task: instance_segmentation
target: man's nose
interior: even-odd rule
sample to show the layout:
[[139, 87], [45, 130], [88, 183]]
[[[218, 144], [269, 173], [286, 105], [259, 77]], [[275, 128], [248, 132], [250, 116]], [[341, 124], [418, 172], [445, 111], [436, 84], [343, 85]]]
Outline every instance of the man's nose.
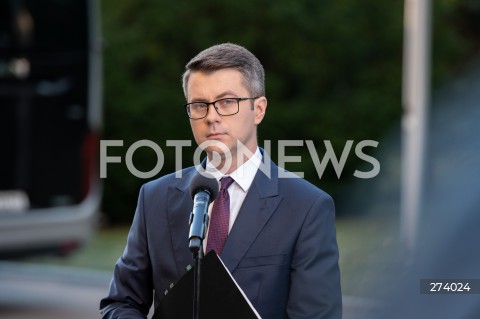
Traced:
[[212, 103], [207, 106], [207, 115], [204, 119], [208, 122], [217, 122], [219, 121], [221, 117], [218, 113], [214, 104]]

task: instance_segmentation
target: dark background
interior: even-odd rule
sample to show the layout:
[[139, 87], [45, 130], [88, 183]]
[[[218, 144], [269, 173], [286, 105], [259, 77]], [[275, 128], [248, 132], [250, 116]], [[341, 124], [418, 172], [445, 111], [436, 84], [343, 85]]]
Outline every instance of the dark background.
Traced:
[[[332, 165], [328, 165], [321, 179], [317, 174], [306, 146], [287, 148], [287, 156], [302, 156], [301, 163], [286, 163], [287, 170], [305, 172], [305, 178], [328, 192], [336, 199], [338, 215], [350, 214], [348, 187], [353, 181], [367, 192], [376, 179], [363, 180], [353, 177], [354, 170], [370, 171], [371, 166], [354, 155], [354, 146], [361, 140], [375, 140], [380, 142], [377, 148], [365, 148], [364, 152], [371, 156], [383, 150], [382, 138], [399, 123], [402, 110], [401, 93], [403, 43], [403, 1], [352, 0], [330, 1], [307, 0], [241, 1], [230, 0], [198, 2], [180, 0], [170, 1], [102, 0], [102, 18], [104, 42], [105, 104], [105, 124], [102, 140], [124, 140], [123, 147], [110, 147], [107, 156], [122, 156], [122, 164], [108, 164], [102, 211], [108, 224], [129, 224], [133, 215], [140, 186], [147, 181], [131, 175], [125, 164], [125, 155], [129, 146], [140, 139], [152, 140], [162, 148], [165, 156], [165, 164], [157, 177], [175, 171], [174, 147], [166, 147], [166, 140], [192, 140], [192, 147], [183, 149], [183, 167], [191, 166], [195, 145], [183, 106], [185, 102], [180, 79], [186, 63], [201, 50], [218, 43], [231, 42], [245, 46], [259, 58], [266, 70], [266, 90], [269, 103], [266, 117], [259, 128], [259, 146], [266, 140], [272, 140], [272, 158], [277, 161], [277, 140], [313, 140], [321, 161], [325, 150], [323, 140], [331, 140], [338, 159], [348, 139], [355, 141], [341, 176], [337, 177]], [[480, 30], [480, 3], [475, 0], [436, 0], [431, 2], [433, 8], [432, 87], [438, 87], [447, 78], [463, 70], [473, 56], [478, 55]], [[144, 147], [134, 152], [133, 163], [138, 170], [149, 171], [158, 163], [154, 150]]]

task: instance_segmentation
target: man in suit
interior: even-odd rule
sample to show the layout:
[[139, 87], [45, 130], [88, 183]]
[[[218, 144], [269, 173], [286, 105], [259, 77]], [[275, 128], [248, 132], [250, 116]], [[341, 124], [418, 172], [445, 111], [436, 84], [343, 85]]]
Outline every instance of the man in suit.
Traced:
[[[219, 180], [225, 176], [233, 177], [233, 183], [228, 188], [229, 204], [228, 237], [216, 251], [263, 319], [341, 318], [342, 307], [335, 224], [335, 209], [331, 197], [313, 185], [276, 166], [257, 144], [257, 126], [262, 122], [267, 106], [264, 85], [264, 70], [257, 58], [243, 47], [232, 44], [220, 44], [202, 51], [187, 64], [183, 79], [183, 87], [187, 101], [186, 108], [195, 140], [208, 154], [203, 166]], [[197, 168], [189, 167], [176, 174], [167, 175], [146, 184], [141, 189], [137, 207], [123, 256], [116, 263], [108, 297], [103, 299], [100, 306], [103, 318], [145, 318], [154, 300], [156, 306], [164, 296], [163, 292], [185, 274], [187, 265], [194, 264], [188, 245], [189, 224], [188, 220], [193, 204], [189, 189], [190, 182], [197, 172]], [[207, 250], [214, 237], [215, 202], [219, 201], [218, 197], [209, 208], [210, 226], [203, 246]]]

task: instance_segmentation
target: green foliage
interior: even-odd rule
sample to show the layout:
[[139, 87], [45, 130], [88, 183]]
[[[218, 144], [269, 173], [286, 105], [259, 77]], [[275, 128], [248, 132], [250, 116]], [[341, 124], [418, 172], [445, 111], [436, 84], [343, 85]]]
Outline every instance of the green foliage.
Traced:
[[[173, 1], [103, 0], [103, 27], [105, 42], [104, 60], [105, 68], [105, 132], [103, 139], [124, 139], [124, 148], [109, 148], [109, 155], [122, 155], [122, 164], [109, 164], [104, 197], [103, 210], [113, 222], [129, 222], [133, 214], [139, 187], [146, 181], [131, 175], [125, 166], [124, 156], [128, 147], [137, 140], [148, 139], [157, 143], [164, 150], [165, 162], [161, 175], [175, 171], [174, 147], [166, 147], [166, 140], [192, 139], [192, 147], [183, 149], [184, 167], [191, 165], [195, 145], [183, 106], [184, 100], [180, 79], [185, 65], [195, 54], [211, 45], [224, 42], [232, 42], [248, 47], [262, 62], [266, 71], [267, 96], [269, 100], [267, 115], [259, 130], [259, 145], [265, 140], [271, 140], [274, 147], [278, 140], [313, 140], [321, 159], [325, 150], [322, 140], [331, 140], [339, 157], [347, 140], [380, 139], [401, 114], [401, 97], [403, 22], [403, 1], [353, 0], [314, 0], [238, 1], [230, 0], [199, 2], [180, 0]], [[468, 48], [465, 41], [452, 27], [461, 1], [435, 1], [434, 79], [440, 79], [447, 74], [458, 57], [464, 55]], [[336, 196], [341, 194], [341, 186], [353, 178], [353, 172], [361, 166], [358, 158], [351, 153], [339, 182], [330, 163], [321, 179], [316, 172], [305, 145], [288, 149], [288, 155], [302, 156], [302, 162], [288, 164], [286, 169], [305, 172], [305, 178]], [[135, 153], [134, 163], [138, 170], [149, 171], [154, 167], [157, 159], [153, 150], [141, 148]], [[277, 149], [273, 147], [271, 156], [275, 161]]]

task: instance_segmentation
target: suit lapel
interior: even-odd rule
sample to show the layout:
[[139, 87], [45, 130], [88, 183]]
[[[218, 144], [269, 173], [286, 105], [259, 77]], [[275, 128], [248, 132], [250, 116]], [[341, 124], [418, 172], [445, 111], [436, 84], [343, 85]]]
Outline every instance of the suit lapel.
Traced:
[[[230, 271], [233, 272], [272, 215], [280, 202], [282, 198], [278, 193], [278, 182], [277, 167], [271, 162], [270, 171], [271, 177], [267, 176], [259, 169], [244, 201], [226, 242], [220, 257]], [[265, 155], [264, 161], [271, 161]]]
[[[244, 201], [226, 242], [223, 250], [220, 256], [230, 272], [233, 272], [274, 212], [283, 197], [278, 195], [278, 168], [270, 159], [264, 151], [264, 161], [270, 162], [269, 171], [271, 176], [267, 176], [259, 169]], [[185, 271], [185, 267], [189, 264], [193, 266], [194, 261], [191, 253], [188, 248], [188, 242], [189, 226], [188, 221], [193, 205], [193, 201], [190, 196], [189, 191], [189, 186], [192, 178], [197, 173], [194, 167], [190, 171], [186, 172], [183, 178], [178, 179], [178, 183], [168, 188], [168, 199], [167, 208], [168, 220], [170, 227], [173, 249], [175, 256], [178, 272], [181, 277]]]
[[190, 215], [193, 205], [193, 201], [190, 196], [189, 191], [190, 182], [196, 172], [194, 168], [191, 172], [185, 173], [184, 178], [178, 179], [178, 184], [168, 187], [168, 193], [167, 216], [172, 239], [171, 244], [172, 244], [178, 272], [179, 276], [184, 274], [187, 265], [193, 266], [194, 262], [192, 255], [188, 247], [189, 244], [188, 237], [190, 227], [188, 223]]

